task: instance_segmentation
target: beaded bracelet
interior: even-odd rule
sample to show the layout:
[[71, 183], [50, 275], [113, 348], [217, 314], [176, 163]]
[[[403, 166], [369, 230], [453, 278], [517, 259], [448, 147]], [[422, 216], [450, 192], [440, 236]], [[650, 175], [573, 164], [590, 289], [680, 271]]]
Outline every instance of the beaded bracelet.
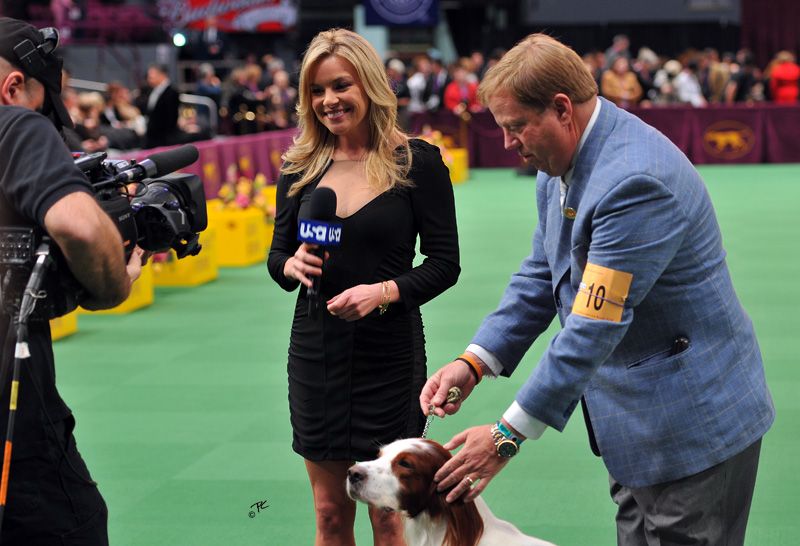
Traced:
[[379, 315], [383, 315], [388, 309], [390, 302], [390, 289], [388, 281], [382, 281], [381, 285], [382, 287], [382, 300], [378, 307], [379, 311]]

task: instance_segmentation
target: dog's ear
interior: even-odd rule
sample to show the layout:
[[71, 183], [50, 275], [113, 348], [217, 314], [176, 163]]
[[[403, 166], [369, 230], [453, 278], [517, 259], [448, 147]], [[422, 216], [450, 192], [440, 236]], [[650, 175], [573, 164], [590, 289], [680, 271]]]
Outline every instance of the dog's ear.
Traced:
[[429, 447], [413, 454], [413, 476], [409, 476], [405, 481], [408, 487], [401, 499], [404, 510], [413, 518], [423, 511], [427, 511], [430, 517], [436, 518], [440, 516], [445, 508], [446, 502], [443, 495], [435, 490], [438, 484], [433, 479], [436, 473], [451, 456], [449, 452], [436, 442], [429, 440], [423, 440]]
[[460, 499], [453, 503], [447, 503], [445, 500], [446, 494], [439, 496], [445, 505], [443, 510], [447, 525], [443, 546], [476, 546], [482, 535], [484, 530], [484, 526], [482, 518], [474, 502], [465, 503]]

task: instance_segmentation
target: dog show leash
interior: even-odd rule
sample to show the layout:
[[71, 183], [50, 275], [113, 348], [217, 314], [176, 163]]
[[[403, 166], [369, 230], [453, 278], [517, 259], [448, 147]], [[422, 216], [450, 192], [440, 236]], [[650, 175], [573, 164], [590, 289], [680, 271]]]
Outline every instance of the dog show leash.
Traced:
[[[460, 388], [456, 386], [452, 386], [448, 391], [446, 403], [455, 403], [461, 400], [462, 392]], [[428, 416], [421, 435], [423, 439], [427, 438], [427, 433], [435, 415], [434, 411], [435, 407], [432, 403], [428, 409]]]

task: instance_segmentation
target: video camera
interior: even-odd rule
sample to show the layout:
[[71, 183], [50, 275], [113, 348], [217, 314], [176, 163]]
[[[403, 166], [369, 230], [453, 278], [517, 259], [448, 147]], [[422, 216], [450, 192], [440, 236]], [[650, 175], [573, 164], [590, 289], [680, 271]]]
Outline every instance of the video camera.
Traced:
[[[154, 253], [174, 249], [178, 258], [200, 253], [199, 233], [207, 227], [206, 201], [202, 182], [198, 176], [173, 172], [195, 162], [199, 156], [197, 148], [187, 145], [176, 149], [154, 154], [141, 161], [109, 160], [105, 152], [76, 156], [75, 163], [88, 178], [98, 203], [116, 224], [123, 238], [126, 260], [137, 246]], [[13, 316], [18, 316], [24, 290], [36, 258], [36, 250], [46, 236], [38, 228], [12, 227], [0, 229], [0, 302], [3, 311]], [[58, 317], [75, 309], [85, 296], [85, 289], [75, 280], [58, 248], [52, 247], [52, 254], [55, 272], [51, 271], [45, 280], [46, 297], [37, 305], [35, 317], [47, 319]]]
[[155, 154], [141, 161], [107, 160], [105, 152], [83, 155], [75, 159], [75, 164], [86, 174], [95, 191], [95, 196], [101, 206], [114, 221], [123, 237], [127, 257], [136, 245], [148, 251], [159, 253], [173, 248], [179, 258], [199, 253], [201, 246], [198, 241], [200, 232], [207, 227], [206, 202], [201, 179], [193, 174], [169, 174], [198, 160], [198, 150], [195, 146], [187, 145], [176, 149]]

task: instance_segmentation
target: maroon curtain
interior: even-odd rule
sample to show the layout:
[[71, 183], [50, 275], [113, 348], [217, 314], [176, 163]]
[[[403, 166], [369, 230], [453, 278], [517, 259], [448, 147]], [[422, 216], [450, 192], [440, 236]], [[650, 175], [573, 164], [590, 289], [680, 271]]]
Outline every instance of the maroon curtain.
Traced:
[[796, 0], [741, 0], [741, 45], [750, 49], [755, 53], [757, 65], [764, 68], [777, 51], [784, 49], [800, 54], [800, 2]]

